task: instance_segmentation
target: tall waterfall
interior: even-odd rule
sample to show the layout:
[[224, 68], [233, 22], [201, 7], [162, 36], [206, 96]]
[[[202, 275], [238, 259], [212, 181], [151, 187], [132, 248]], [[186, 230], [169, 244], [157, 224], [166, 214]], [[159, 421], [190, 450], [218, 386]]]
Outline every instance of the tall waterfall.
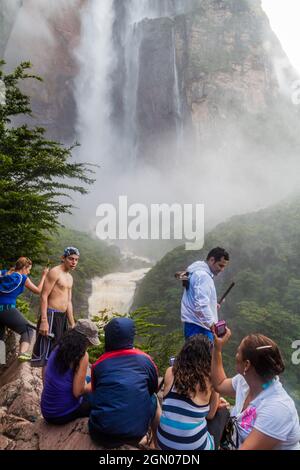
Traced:
[[[89, 160], [100, 164], [104, 172], [110, 168], [116, 174], [128, 171], [134, 167], [138, 156], [137, 127], [138, 123], [137, 108], [138, 85], [140, 70], [140, 46], [143, 39], [143, 29], [139, 26], [146, 20], [174, 15], [182, 12], [191, 4], [191, 0], [129, 0], [125, 2], [121, 0], [93, 0], [87, 3], [82, 16], [82, 29], [81, 42], [76, 54], [78, 61], [80, 72], [76, 80], [76, 98], [79, 118], [77, 127], [78, 139], [81, 143], [80, 153], [84, 161]], [[176, 128], [180, 129], [181, 109], [178, 78], [174, 44], [174, 96], [173, 111], [176, 123]]]
[[[178, 180], [169, 182], [168, 189], [164, 184], [164, 174], [159, 170], [158, 160], [167, 162], [167, 158], [160, 158], [161, 147], [172, 163], [172, 157], [179, 151], [182, 140], [183, 124], [183, 110], [180, 94], [180, 79], [177, 69], [175, 45], [175, 34], [172, 16], [183, 11], [184, 0], [90, 0], [82, 11], [81, 39], [80, 44], [75, 54], [80, 68], [75, 84], [78, 115], [77, 128], [77, 139], [81, 145], [78, 152], [80, 161], [89, 161], [99, 164], [100, 168], [97, 174], [97, 184], [85, 200], [88, 208], [86, 212], [88, 221], [94, 218], [98, 204], [102, 202], [117, 204], [119, 195], [126, 194], [130, 200], [136, 201], [137, 193], [141, 203], [168, 202], [175, 199], [171, 195], [178, 192]], [[162, 63], [168, 78], [164, 85], [167, 91], [166, 104], [159, 104], [161, 99], [154, 88], [145, 93], [148, 78], [144, 65], [147, 55], [144, 50], [150, 40], [150, 47], [154, 47], [152, 53], [155, 58], [159, 44], [152, 46], [153, 36], [151, 30], [153, 22], [167, 21], [170, 50], [167, 64]], [[155, 116], [150, 114], [151, 122], [147, 124], [149, 113], [145, 106], [151, 106], [152, 95], [160, 107], [165, 108], [164, 129]], [[164, 92], [157, 83], [159, 93], [164, 97]], [[145, 98], [148, 104], [141, 104]], [[164, 34], [163, 23], [160, 31]], [[152, 195], [155, 186], [158, 190]], [[150, 123], [154, 122], [154, 131]], [[159, 115], [160, 111], [153, 109]]]
[[80, 152], [84, 159], [96, 163], [100, 162], [99, 153], [106, 156], [106, 161], [111, 150], [111, 129], [110, 125], [111, 103], [109, 98], [110, 86], [109, 76], [114, 58], [114, 53], [112, 45], [113, 0], [93, 0], [87, 3], [82, 14], [82, 28], [81, 41], [76, 54], [80, 71], [75, 82], [75, 95], [77, 103], [78, 115], [77, 131], [81, 145]]

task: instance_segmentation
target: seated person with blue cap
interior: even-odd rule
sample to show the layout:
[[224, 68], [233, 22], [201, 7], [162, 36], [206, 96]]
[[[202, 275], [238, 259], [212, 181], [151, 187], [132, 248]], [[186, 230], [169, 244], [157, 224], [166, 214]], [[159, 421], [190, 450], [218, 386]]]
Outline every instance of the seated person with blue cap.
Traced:
[[93, 364], [91, 374], [92, 393], [91, 398], [92, 409], [89, 420], [89, 431], [92, 438], [95, 442], [108, 448], [118, 447], [124, 444], [130, 444], [137, 445], [147, 433], [150, 424], [155, 437], [160, 417], [160, 407], [158, 403], [156, 394], [158, 387], [158, 375], [157, 368], [150, 356], [134, 347], [135, 326], [133, 320], [129, 318], [114, 318], [105, 326], [105, 353]]

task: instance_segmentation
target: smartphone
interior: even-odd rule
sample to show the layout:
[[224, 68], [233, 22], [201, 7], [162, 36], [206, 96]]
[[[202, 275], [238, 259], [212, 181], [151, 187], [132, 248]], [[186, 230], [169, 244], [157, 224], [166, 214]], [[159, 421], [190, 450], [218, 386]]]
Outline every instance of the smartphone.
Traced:
[[221, 337], [223, 337], [226, 333], [226, 322], [223, 320], [221, 320], [215, 324], [215, 328], [216, 336]]
[[171, 356], [169, 360], [169, 364], [172, 368], [175, 362], [176, 357], [172, 356], [172, 358]]

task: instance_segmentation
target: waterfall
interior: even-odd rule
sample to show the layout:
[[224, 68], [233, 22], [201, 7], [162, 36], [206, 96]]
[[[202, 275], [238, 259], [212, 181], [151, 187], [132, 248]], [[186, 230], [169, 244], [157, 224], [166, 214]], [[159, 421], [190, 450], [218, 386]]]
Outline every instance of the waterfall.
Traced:
[[177, 62], [176, 47], [176, 33], [174, 27], [172, 32], [173, 38], [174, 62], [174, 104], [175, 110], [176, 116], [175, 114], [176, 128], [177, 150], [176, 161], [178, 162], [182, 153], [184, 147], [183, 136], [184, 131], [183, 127], [184, 121], [180, 88], [179, 82]]
[[[84, 216], [86, 222], [94, 221], [97, 207], [102, 201], [117, 205], [119, 194], [127, 194], [128, 198], [136, 200], [137, 192], [141, 201], [150, 201], [150, 190], [155, 184], [159, 189], [157, 198], [166, 201], [171, 197], [163, 183], [163, 173], [158, 163], [161, 154], [165, 156], [161, 160], [162, 164], [175, 163], [176, 157], [172, 163], [172, 157], [181, 152], [183, 137], [183, 108], [180, 91], [182, 87], [180, 81], [181, 77], [177, 69], [175, 34], [175, 25], [172, 39], [172, 16], [183, 11], [184, 0], [90, 0], [83, 9], [81, 16], [81, 41], [76, 53], [79, 70], [75, 83], [75, 97], [77, 105], [77, 139], [81, 145], [78, 151], [80, 161], [93, 162], [101, 165], [96, 175], [98, 184], [85, 199], [86, 209]], [[146, 121], [142, 121], [139, 114], [143, 107], [146, 117], [151, 113], [151, 96], [146, 104], [142, 102], [145, 96], [142, 88], [145, 84], [143, 62], [146, 56], [142, 49], [149, 39], [154, 46], [152, 57], [156, 60], [155, 37], [151, 36], [151, 29], [164, 32], [164, 22], [167, 22], [167, 34], [171, 37], [165, 49], [170, 64], [165, 72], [170, 75], [164, 82], [170, 81], [171, 87], [166, 100], [163, 127], [156, 120], [156, 129], [149, 127]], [[153, 90], [155, 102], [152, 106], [159, 108], [160, 99]], [[149, 145], [143, 138], [149, 134]], [[88, 226], [94, 230], [93, 222]], [[82, 207], [81, 201], [74, 201]], [[159, 75], [159, 67], [155, 73]]]
[[[121, 0], [91, 0], [85, 7], [82, 17], [82, 38], [76, 54], [80, 71], [75, 83], [75, 94], [78, 112], [77, 134], [81, 145], [80, 153], [82, 161], [89, 161], [100, 162], [104, 171], [108, 168], [122, 172], [125, 168], [128, 172], [135, 166], [137, 158], [137, 137], [136, 133], [137, 121], [137, 91], [139, 76], [139, 52], [142, 36], [140, 25], [143, 20], [175, 15], [181, 13], [191, 4], [191, 0], [129, 0], [125, 2]], [[174, 56], [175, 87], [174, 92], [174, 111], [179, 132], [181, 128], [180, 121], [182, 117], [176, 61]]]
[[79, 65], [79, 73], [75, 82], [75, 95], [78, 113], [77, 134], [81, 145], [80, 152], [83, 160], [97, 163], [101, 162], [104, 166], [108, 164], [111, 153], [112, 133], [110, 122], [111, 107], [109, 75], [112, 69], [114, 54], [112, 43], [113, 0], [91, 0], [86, 6], [82, 14], [82, 31], [80, 44], [75, 54]]
[[1, 60], [4, 56], [5, 49], [15, 21], [17, 16], [18, 11], [21, 6], [21, 0], [0, 0], [0, 58]]
[[137, 284], [137, 282], [141, 281], [146, 274], [151, 269], [147, 268], [143, 268], [129, 273], [115, 273], [107, 275], [102, 278], [95, 278], [92, 282], [92, 294], [89, 300], [89, 317], [98, 316], [100, 312], [106, 311], [109, 315], [113, 313], [125, 314], [129, 313], [133, 300]]

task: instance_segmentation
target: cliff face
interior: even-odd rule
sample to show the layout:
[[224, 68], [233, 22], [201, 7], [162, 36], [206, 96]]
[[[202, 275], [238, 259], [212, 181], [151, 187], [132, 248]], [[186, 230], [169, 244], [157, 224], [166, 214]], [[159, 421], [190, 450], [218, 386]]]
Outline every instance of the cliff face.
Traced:
[[[287, 63], [282, 73], [293, 77], [293, 72], [277, 39], [272, 32], [267, 18], [262, 9], [260, 0], [146, 0], [142, 2], [113, 0], [112, 9], [111, 51], [106, 54], [112, 54], [112, 69], [107, 71], [108, 88], [110, 92], [110, 118], [116, 141], [125, 135], [125, 139], [131, 141], [139, 161], [157, 164], [160, 159], [169, 159], [170, 154], [187, 145], [199, 147], [223, 125], [227, 118], [240, 120], [243, 115], [264, 113], [280, 96], [280, 86], [276, 72], [276, 63]], [[74, 80], [78, 73], [78, 64], [75, 58], [76, 49], [80, 41], [83, 7], [88, 6], [87, 0], [71, 0], [63, 2], [59, 11], [47, 17], [47, 27], [51, 40], [40, 37], [21, 34], [18, 22], [22, 16], [34, 18], [36, 3], [31, 0], [24, 3], [15, 19], [15, 26], [5, 52], [11, 63], [17, 63], [19, 59], [30, 59], [34, 65], [34, 70], [44, 78], [44, 84], [30, 84], [27, 89], [32, 97], [34, 115], [42, 126], [47, 127], [50, 135], [64, 141], [74, 140], [77, 108], [74, 93]], [[136, 16], [132, 13], [141, 5], [145, 6], [144, 13]], [[2, 49], [7, 37], [7, 33], [2, 36]], [[12, 28], [12, 15], [7, 29]]]
[[[62, 3], [60, 8], [52, 11], [50, 10], [43, 16], [45, 8], [39, 7], [35, 1], [30, 0], [23, 3], [21, 8], [15, 13], [13, 28], [6, 49], [5, 58], [10, 68], [22, 60], [29, 60], [33, 65], [33, 71], [44, 79], [43, 83], [31, 81], [24, 85], [24, 89], [31, 96], [34, 121], [47, 128], [49, 136], [66, 142], [73, 141], [76, 118], [76, 105], [73, 90], [73, 80], [78, 72], [74, 52], [80, 39], [80, 10], [86, 0], [76, 0]], [[37, 32], [31, 33], [29, 29], [31, 22], [42, 22], [37, 27]]]
[[190, 12], [170, 18], [158, 18], [144, 21], [139, 25], [141, 41], [139, 54], [140, 58], [140, 68], [137, 97], [138, 140], [141, 151], [146, 149], [146, 154], [150, 160], [153, 147], [148, 141], [162, 141], [168, 132], [178, 136], [178, 125], [186, 129], [191, 126], [193, 136], [199, 145], [227, 119], [240, 119], [242, 115], [264, 113], [280, 96], [280, 88], [275, 68], [276, 62], [286, 63], [285, 73], [294, 74], [277, 39], [271, 30], [269, 22], [263, 11], [259, 1], [200, 0]]

